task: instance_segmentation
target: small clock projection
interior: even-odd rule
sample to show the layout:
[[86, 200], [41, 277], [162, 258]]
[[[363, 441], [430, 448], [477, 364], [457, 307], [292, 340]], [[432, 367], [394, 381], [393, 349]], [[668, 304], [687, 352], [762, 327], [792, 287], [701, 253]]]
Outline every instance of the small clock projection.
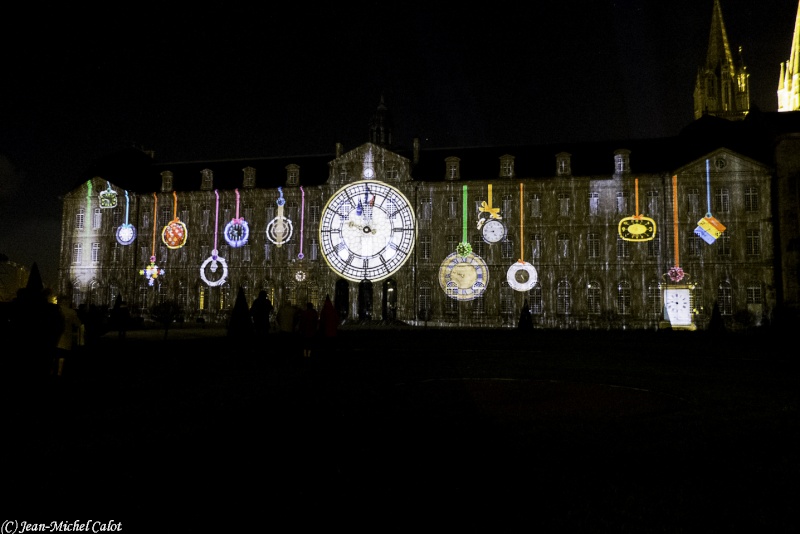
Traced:
[[656, 231], [656, 223], [652, 218], [641, 216], [627, 217], [619, 221], [618, 230], [619, 234], [622, 239], [628, 241], [648, 241], [654, 239]]
[[492, 244], [502, 241], [506, 235], [506, 227], [500, 220], [494, 219], [489, 219], [481, 226], [481, 233], [485, 242]]

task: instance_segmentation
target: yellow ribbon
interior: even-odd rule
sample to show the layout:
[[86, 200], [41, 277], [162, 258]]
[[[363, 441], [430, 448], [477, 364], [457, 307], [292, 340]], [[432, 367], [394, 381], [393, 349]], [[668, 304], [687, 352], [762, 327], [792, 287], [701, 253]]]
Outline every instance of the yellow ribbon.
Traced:
[[479, 209], [480, 212], [485, 212], [489, 214], [491, 218], [498, 219], [502, 219], [502, 216], [499, 215], [500, 208], [495, 208], [485, 201], [483, 201]]

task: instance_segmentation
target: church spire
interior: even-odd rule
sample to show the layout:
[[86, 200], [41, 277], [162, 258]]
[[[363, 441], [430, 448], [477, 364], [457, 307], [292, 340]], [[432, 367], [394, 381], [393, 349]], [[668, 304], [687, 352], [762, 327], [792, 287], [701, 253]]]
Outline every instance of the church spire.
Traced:
[[705, 64], [699, 68], [694, 93], [694, 112], [695, 120], [706, 114], [733, 120], [743, 119], [750, 110], [749, 77], [741, 55], [742, 49], [738, 49], [738, 65], [734, 61], [730, 48], [720, 6], [720, 0], [714, 0], [709, 44]]
[[370, 131], [370, 140], [372, 143], [385, 148], [391, 148], [392, 144], [392, 130], [393, 126], [391, 116], [384, 102], [384, 97], [382, 93], [380, 102], [370, 121], [369, 127]]
[[800, 3], [799, 1], [789, 61], [781, 63], [780, 81], [777, 94], [778, 98], [778, 111], [795, 111], [800, 110]]

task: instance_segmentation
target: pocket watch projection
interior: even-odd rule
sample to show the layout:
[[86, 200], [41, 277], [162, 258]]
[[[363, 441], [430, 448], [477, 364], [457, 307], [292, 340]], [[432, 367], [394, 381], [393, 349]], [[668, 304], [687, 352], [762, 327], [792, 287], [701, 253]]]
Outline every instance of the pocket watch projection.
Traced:
[[442, 263], [439, 270], [439, 280], [440, 286], [447, 296], [455, 300], [466, 301], [480, 297], [486, 289], [488, 282], [488, 267], [485, 261], [479, 256], [471, 252], [463, 255], [458, 252], [453, 252]]
[[521, 292], [525, 292], [531, 289], [538, 282], [538, 274], [534, 266], [524, 260], [524, 220], [523, 216], [524, 210], [523, 202], [524, 196], [524, 186], [520, 182], [520, 256], [517, 262], [511, 265], [507, 272], [507, 282], [512, 289]]
[[238, 189], [235, 189], [236, 199], [236, 215], [226, 226], [224, 230], [224, 237], [226, 241], [230, 246], [235, 248], [243, 246], [247, 243], [249, 236], [249, 227], [247, 222], [244, 218], [239, 216], [239, 205], [240, 195]]
[[506, 227], [500, 220], [494, 219], [489, 219], [484, 222], [481, 227], [482, 238], [488, 243], [496, 243], [502, 241], [506, 234]]
[[125, 190], [126, 203], [125, 214], [125, 222], [123, 223], [117, 228], [116, 235], [117, 242], [121, 245], [125, 246], [130, 244], [136, 239], [136, 227], [129, 223], [129, 196], [127, 190]]
[[688, 326], [692, 324], [692, 316], [691, 293], [690, 288], [667, 288], [664, 292], [664, 302], [667, 315], [670, 322], [673, 326]]
[[648, 241], [654, 239], [656, 232], [656, 224], [653, 219], [639, 214], [638, 209], [638, 177], [635, 181], [635, 198], [636, 212], [634, 216], [623, 218], [618, 225], [618, 232], [621, 238], [626, 241]]
[[279, 197], [276, 202], [278, 206], [277, 215], [268, 223], [266, 231], [267, 238], [278, 247], [289, 241], [293, 231], [292, 221], [284, 216], [284, 210], [285, 200], [283, 196], [282, 187], [278, 187]]
[[363, 180], [344, 186], [333, 194], [322, 210], [319, 235], [321, 253], [331, 269], [346, 279], [359, 282], [365, 279], [377, 281], [388, 277], [400, 269], [410, 257], [416, 238], [416, 222], [413, 208], [401, 191], [385, 183], [372, 180]]

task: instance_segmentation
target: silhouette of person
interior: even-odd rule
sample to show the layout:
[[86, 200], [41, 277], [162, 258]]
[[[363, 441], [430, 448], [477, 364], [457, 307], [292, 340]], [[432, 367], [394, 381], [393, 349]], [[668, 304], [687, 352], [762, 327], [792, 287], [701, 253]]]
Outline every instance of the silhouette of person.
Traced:
[[256, 298], [253, 302], [250, 309], [250, 313], [253, 323], [254, 333], [260, 337], [268, 335], [270, 326], [270, 318], [273, 310], [273, 306], [265, 290], [261, 290]]
[[528, 302], [529, 301], [525, 300], [521, 311], [518, 323], [518, 329], [527, 331], [533, 329], [532, 315], [529, 308]]
[[336, 337], [339, 323], [339, 316], [328, 294], [326, 296], [320, 315], [320, 328], [323, 338], [329, 339]]
[[73, 350], [80, 344], [80, 331], [82, 324], [77, 313], [71, 306], [67, 297], [58, 297], [58, 304], [64, 319], [64, 325], [57, 346], [57, 356], [54, 360], [50, 373], [59, 376], [63, 376], [64, 368], [66, 364], [67, 358], [73, 354]]
[[306, 358], [310, 357], [314, 344], [315, 339], [318, 333], [319, 324], [319, 315], [312, 303], [308, 302], [306, 306], [306, 310], [302, 312], [300, 320], [300, 329], [304, 354], [305, 359]]

